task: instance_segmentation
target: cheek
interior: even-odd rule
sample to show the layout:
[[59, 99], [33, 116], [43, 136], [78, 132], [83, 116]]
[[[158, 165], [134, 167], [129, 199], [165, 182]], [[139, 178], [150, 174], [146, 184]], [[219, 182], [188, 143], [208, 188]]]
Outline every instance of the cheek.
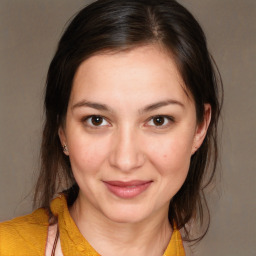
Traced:
[[149, 153], [151, 156], [151, 161], [156, 167], [159, 173], [163, 176], [175, 176], [177, 175], [186, 176], [188, 171], [190, 162], [191, 154], [192, 140], [188, 137], [176, 136], [171, 137], [159, 139], [157, 143], [155, 143], [150, 147], [151, 153]]
[[162, 198], [164, 198], [168, 201], [179, 191], [186, 179], [188, 172], [190, 164], [190, 154], [189, 145], [183, 141], [174, 139], [168, 142], [162, 144], [162, 145], [159, 149], [155, 154], [155, 160], [154, 164], [157, 170], [159, 175], [160, 184], [159, 190], [162, 195], [166, 195]]
[[75, 134], [69, 142], [69, 153], [70, 161], [72, 166], [73, 172], [79, 172], [84, 174], [91, 173], [95, 173], [99, 168], [102, 164], [105, 159], [108, 152], [108, 142], [101, 139], [96, 139], [89, 136], [77, 136]]

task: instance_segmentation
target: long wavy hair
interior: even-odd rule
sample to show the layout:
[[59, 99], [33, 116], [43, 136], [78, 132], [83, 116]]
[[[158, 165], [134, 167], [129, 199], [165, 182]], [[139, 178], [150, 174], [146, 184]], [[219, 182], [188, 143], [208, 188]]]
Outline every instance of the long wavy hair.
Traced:
[[41, 169], [34, 196], [34, 206], [46, 207], [51, 217], [50, 202], [56, 193], [66, 189], [68, 204], [72, 205], [78, 194], [79, 189], [73, 176], [69, 159], [63, 152], [58, 135], [58, 129], [65, 120], [69, 99], [75, 74], [81, 63], [90, 57], [105, 51], [111, 51], [115, 52], [132, 49], [142, 45], [159, 44], [167, 50], [173, 56], [187, 89], [191, 94], [195, 103], [198, 124], [203, 120], [205, 103], [210, 103], [212, 112], [210, 125], [202, 145], [192, 157], [187, 177], [183, 185], [175, 196], [171, 199], [169, 209], [169, 220], [172, 226], [176, 225], [179, 229], [183, 228], [185, 232], [184, 238], [191, 241], [192, 239], [189, 235], [188, 223], [192, 220], [202, 224], [207, 215], [208, 225], [199, 238], [203, 237], [209, 227], [209, 213], [204, 194], [205, 187], [211, 183], [215, 173], [218, 153], [217, 144], [217, 125], [221, 107], [222, 84], [218, 70], [208, 50], [205, 36], [200, 26], [190, 12], [174, 0], [98, 0], [84, 8], [75, 16], [66, 29], [59, 42], [57, 50], [51, 62], [48, 72], [44, 104], [45, 110], [45, 121], [42, 139], [41, 152]]

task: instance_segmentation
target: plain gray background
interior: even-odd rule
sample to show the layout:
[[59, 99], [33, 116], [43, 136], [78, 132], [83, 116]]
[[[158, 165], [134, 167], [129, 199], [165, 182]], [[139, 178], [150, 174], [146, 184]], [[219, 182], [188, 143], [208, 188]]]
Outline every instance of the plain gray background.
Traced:
[[[251, 256], [256, 255], [256, 188], [256, 137], [255, 133], [256, 119], [256, 59], [256, 0], [179, 0], [196, 16], [206, 33], [210, 50], [215, 58], [223, 78], [225, 93], [222, 130], [221, 161], [217, 182], [221, 177], [221, 182], [217, 186], [217, 192], [212, 192], [210, 203], [212, 222], [208, 235], [195, 249], [195, 255], [202, 256], [214, 256], [218, 255], [233, 256]], [[68, 19], [89, 1], [71, 0], [0, 0], [0, 173], [0, 221], [31, 212], [31, 196], [38, 169], [40, 137], [43, 120], [43, 91], [47, 69], [56, 48], [57, 42]]]

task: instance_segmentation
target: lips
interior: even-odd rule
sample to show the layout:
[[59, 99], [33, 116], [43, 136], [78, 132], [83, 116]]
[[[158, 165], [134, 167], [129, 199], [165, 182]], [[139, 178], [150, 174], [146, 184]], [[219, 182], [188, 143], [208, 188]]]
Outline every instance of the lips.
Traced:
[[114, 194], [116, 196], [120, 198], [127, 199], [135, 197], [139, 195], [146, 190], [152, 183], [152, 181], [144, 181], [138, 180], [134, 180], [132, 181], [125, 182], [121, 181], [104, 181], [104, 183], [110, 192]]

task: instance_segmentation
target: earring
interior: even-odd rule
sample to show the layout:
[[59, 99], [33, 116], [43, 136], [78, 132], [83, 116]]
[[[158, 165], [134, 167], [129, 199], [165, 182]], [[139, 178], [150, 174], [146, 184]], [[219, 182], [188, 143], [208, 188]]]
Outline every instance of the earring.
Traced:
[[64, 153], [68, 153], [68, 149], [67, 145], [64, 145], [63, 147], [63, 151]]

